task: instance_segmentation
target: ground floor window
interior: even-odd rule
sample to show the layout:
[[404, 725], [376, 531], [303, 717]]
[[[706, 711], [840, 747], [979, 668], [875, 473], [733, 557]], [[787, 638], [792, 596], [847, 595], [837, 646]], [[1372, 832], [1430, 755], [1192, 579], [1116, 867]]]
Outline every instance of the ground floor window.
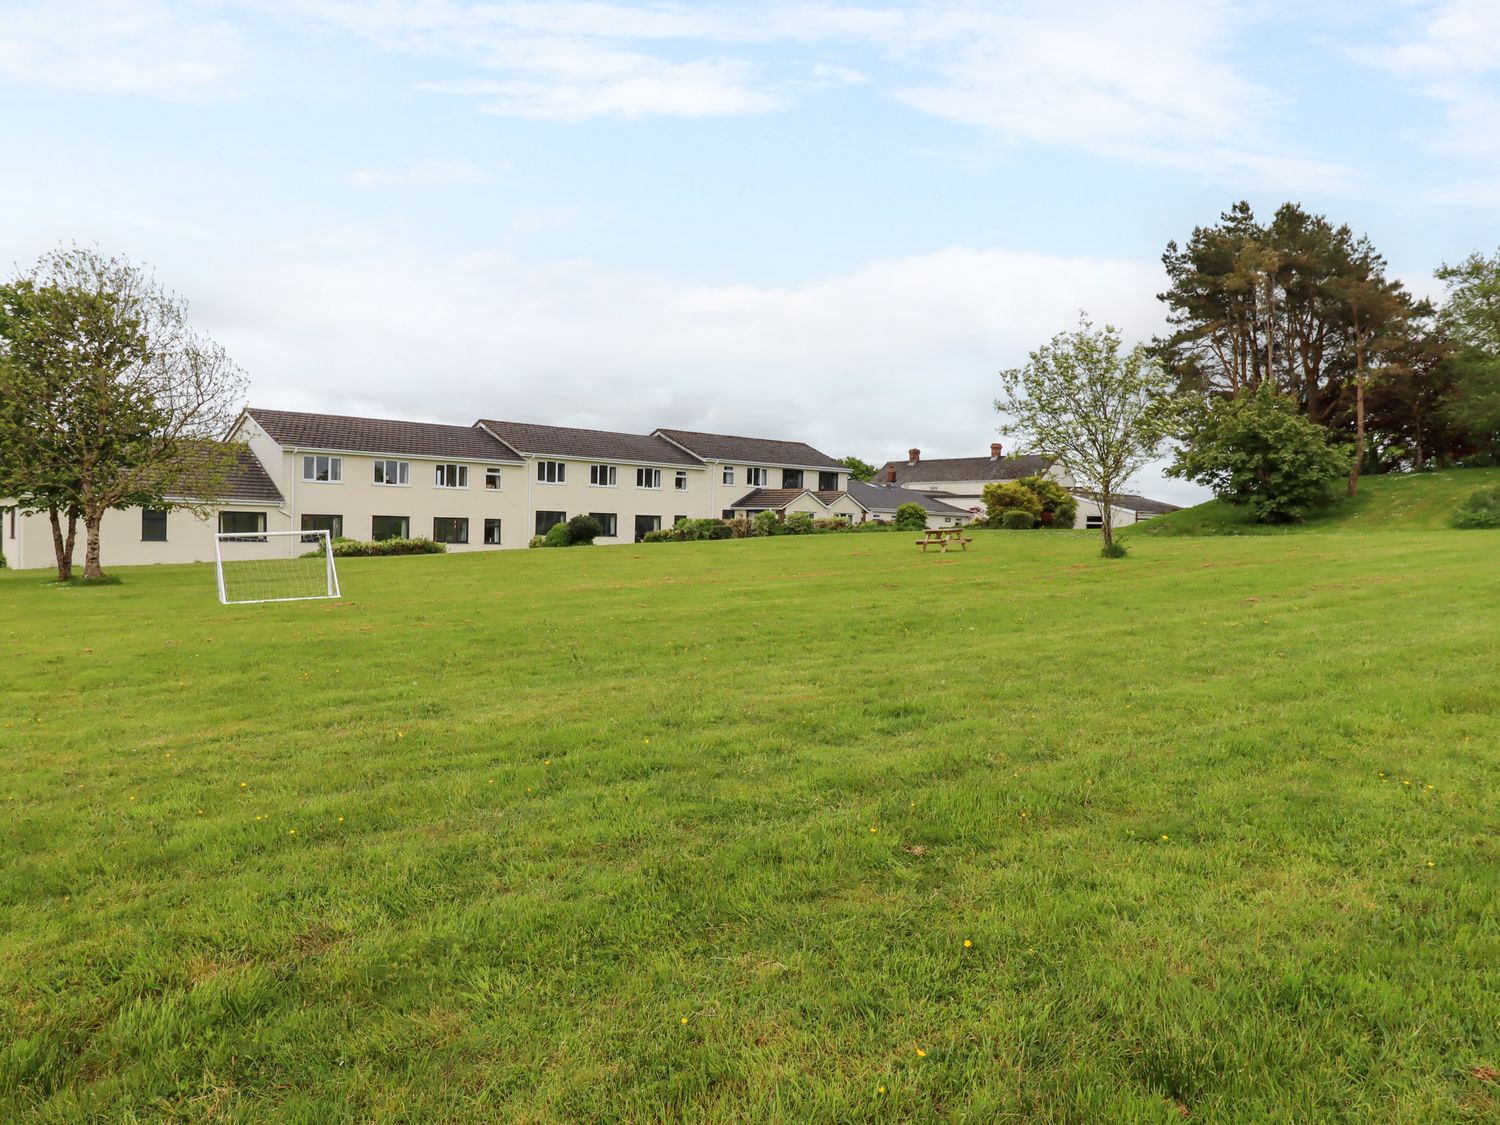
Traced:
[[469, 522], [468, 518], [442, 517], [435, 517], [433, 523], [433, 540], [440, 543], [453, 544], [467, 544], [469, 540]]
[[616, 513], [600, 513], [596, 512], [588, 514], [599, 523], [602, 530], [600, 534], [604, 537], [616, 537], [618, 533], [618, 522]]
[[501, 545], [502, 521], [497, 518], [484, 520], [484, 544], [489, 545]]
[[538, 510], [535, 517], [535, 534], [545, 536], [552, 527], [565, 522], [567, 518], [566, 512], [558, 511], [542, 511]]
[[[303, 514], [300, 518], [300, 531], [317, 531], [328, 532], [330, 539], [341, 538], [343, 534], [342, 525], [342, 516], [337, 514]], [[321, 537], [303, 537], [303, 542], [317, 542]]]
[[142, 527], [141, 538], [143, 542], [167, 542], [167, 511], [159, 509], [142, 509]]
[[373, 540], [378, 541], [409, 538], [409, 518], [404, 516], [377, 515], [372, 517], [371, 536]]
[[1102, 529], [1103, 523], [1102, 515], [1088, 515], [1085, 524], [1086, 529]]
[[675, 527], [688, 519], [687, 515], [677, 515], [673, 517], [673, 526]]
[[635, 541], [640, 542], [646, 534], [661, 529], [661, 517], [657, 515], [637, 515], [635, 519]]
[[725, 509], [727, 510], [722, 510], [721, 519], [728, 520], [735, 518], [733, 510]]
[[266, 514], [262, 512], [220, 511], [218, 520], [220, 534], [252, 534], [266, 532]]

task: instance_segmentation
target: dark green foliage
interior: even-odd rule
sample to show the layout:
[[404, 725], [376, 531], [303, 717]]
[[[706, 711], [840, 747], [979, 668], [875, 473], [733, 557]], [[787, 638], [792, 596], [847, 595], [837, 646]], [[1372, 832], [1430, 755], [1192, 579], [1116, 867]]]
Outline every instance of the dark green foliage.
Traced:
[[1070, 529], [1075, 525], [1077, 510], [1077, 500], [1064, 487], [1049, 478], [1035, 475], [1020, 478], [1016, 483], [1036, 496], [1039, 503], [1038, 527]]
[[873, 465], [855, 456], [851, 455], [842, 459], [841, 463], [849, 469], [851, 478], [858, 481], [869, 481], [873, 479], [876, 469]]
[[736, 537], [734, 528], [728, 526], [730, 522], [712, 518], [680, 519], [672, 528], [655, 531], [646, 534], [641, 541], [650, 543], [693, 541], [722, 540]]
[[1032, 529], [1037, 526], [1038, 521], [1036, 516], [1028, 510], [1013, 508], [1001, 512], [998, 519], [998, 526], [1003, 529], [1018, 530]]
[[[335, 557], [374, 557], [437, 554], [447, 553], [446, 545], [424, 537], [409, 538], [394, 538], [377, 541], [360, 541], [341, 537], [333, 541], [331, 549]], [[314, 555], [321, 554], [321, 550], [308, 553]]]
[[986, 484], [983, 489], [983, 500], [987, 513], [989, 527], [1001, 527], [1005, 513], [1018, 510], [1030, 513], [1034, 517], [1041, 517], [1042, 505], [1039, 495], [1018, 481], [1004, 481]]
[[594, 539], [603, 534], [603, 528], [599, 521], [590, 515], [583, 514], [574, 516], [567, 522], [569, 545], [593, 545]]
[[1186, 437], [1186, 445], [1168, 471], [1170, 475], [1204, 484], [1222, 501], [1247, 507], [1257, 522], [1272, 523], [1299, 520], [1307, 510], [1332, 502], [1338, 479], [1349, 471], [1349, 453], [1330, 444], [1328, 431], [1300, 414], [1290, 401], [1265, 387], [1239, 400], [1221, 400], [1199, 414]]
[[803, 512], [794, 512], [787, 515], [782, 526], [782, 533], [787, 534], [811, 534], [814, 530], [814, 520], [810, 514]]
[[920, 504], [908, 502], [902, 504], [897, 508], [894, 521], [896, 529], [903, 531], [918, 531], [925, 530], [927, 521], [927, 514]]
[[782, 521], [775, 511], [763, 511], [756, 514], [752, 520], [755, 534], [759, 536], [774, 536], [782, 533]]
[[572, 541], [568, 523], [564, 522], [552, 526], [544, 536], [544, 546], [550, 548], [558, 548], [570, 546]]
[[1100, 552], [1100, 556], [1104, 558], [1115, 559], [1121, 558], [1126, 556], [1128, 552], [1126, 545], [1121, 541], [1117, 539], [1113, 539], [1103, 545]]
[[1460, 505], [1453, 520], [1453, 527], [1467, 529], [1482, 528], [1487, 529], [1500, 528], [1500, 487], [1491, 487], [1477, 490]]

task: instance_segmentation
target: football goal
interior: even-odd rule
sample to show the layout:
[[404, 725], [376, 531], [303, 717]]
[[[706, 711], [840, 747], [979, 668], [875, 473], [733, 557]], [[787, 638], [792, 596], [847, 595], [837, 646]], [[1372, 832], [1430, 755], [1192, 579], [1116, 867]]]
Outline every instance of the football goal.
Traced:
[[329, 531], [219, 533], [216, 537], [216, 574], [219, 600], [224, 604], [264, 603], [341, 597]]

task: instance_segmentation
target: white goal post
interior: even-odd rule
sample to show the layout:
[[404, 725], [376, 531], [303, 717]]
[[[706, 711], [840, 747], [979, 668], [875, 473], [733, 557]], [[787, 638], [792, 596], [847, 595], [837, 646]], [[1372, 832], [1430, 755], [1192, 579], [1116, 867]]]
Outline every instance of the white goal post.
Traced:
[[267, 532], [217, 533], [215, 546], [217, 590], [220, 602], [225, 605], [335, 598], [341, 597], [329, 531]]

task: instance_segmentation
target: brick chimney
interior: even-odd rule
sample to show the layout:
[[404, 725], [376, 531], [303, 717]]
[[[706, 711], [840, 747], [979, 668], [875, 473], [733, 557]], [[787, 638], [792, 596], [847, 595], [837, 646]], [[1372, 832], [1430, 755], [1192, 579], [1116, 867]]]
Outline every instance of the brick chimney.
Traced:
[[909, 465], [916, 465], [920, 460], [920, 449], [916, 448], [911, 448], [909, 451]]
[[990, 448], [990, 459], [996, 461], [1000, 458], [1002, 451], [1002, 445], [999, 443], [991, 443]]
[[893, 465], [889, 465], [886, 470], [886, 483], [894, 485], [897, 479], [897, 468]]

